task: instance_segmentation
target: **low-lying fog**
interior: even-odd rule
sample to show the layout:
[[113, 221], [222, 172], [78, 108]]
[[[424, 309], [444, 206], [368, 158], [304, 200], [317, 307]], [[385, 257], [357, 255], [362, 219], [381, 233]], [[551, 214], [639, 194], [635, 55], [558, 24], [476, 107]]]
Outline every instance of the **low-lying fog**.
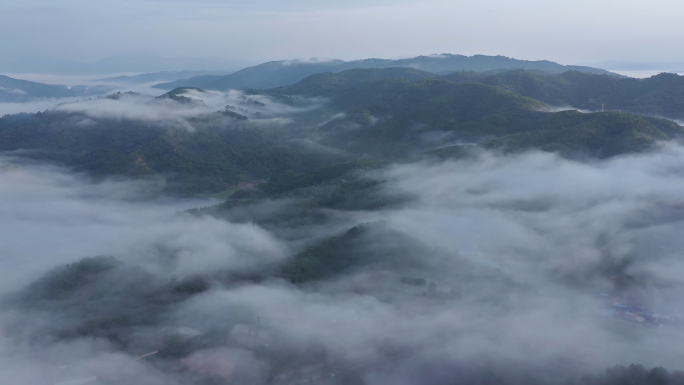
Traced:
[[[673, 319], [684, 316], [684, 261], [679, 254], [684, 250], [684, 148], [669, 146], [659, 152], [585, 163], [563, 159], [553, 154], [534, 152], [506, 157], [484, 152], [465, 160], [390, 166], [367, 176], [383, 181], [386, 196], [401, 194], [411, 197], [404, 205], [389, 210], [336, 213], [353, 223], [386, 220], [389, 227], [423, 243], [430, 249], [422, 277], [437, 284], [438, 298], [454, 288], [459, 297], [440, 299], [398, 283], [400, 272], [356, 272], [310, 286], [294, 286], [277, 277], [230, 287], [220, 285], [175, 306], [166, 315], [165, 325], [189, 326], [206, 331], [227, 324], [250, 321], [284, 346], [271, 348], [283, 355], [315, 346], [337, 362], [381, 361], [386, 349], [406, 349], [409, 353], [393, 359], [397, 367], [366, 371], [363, 380], [370, 384], [447, 383], [454, 372], [440, 371], [445, 367], [478, 368], [493, 362], [509, 368], [577, 376], [611, 365], [637, 363], [681, 370], [684, 325], [674, 324], [656, 328], [605, 318], [599, 294], [614, 292], [619, 280], [629, 278], [622, 295]], [[0, 174], [0, 290], [5, 294], [17, 291], [49, 270], [87, 256], [108, 255], [165, 279], [276, 264], [301, 250], [303, 244], [280, 237], [277, 230], [267, 230], [252, 222], [234, 223], [208, 216], [192, 216], [179, 211], [215, 202], [185, 200], [150, 200], [145, 197], [146, 184], [120, 181], [93, 183], [64, 169], [39, 164], [17, 164], [16, 159], [4, 158]], [[81, 362], [90, 368], [126, 368], [143, 384], [182, 384], [187, 380], [115, 349], [100, 339], [25, 339], [5, 329], [0, 333], [0, 378], [2, 383], [41, 384], [55, 366]], [[193, 352], [187, 360], [223, 359], [234, 364], [232, 375], [243, 383], [261, 383], [278, 360], [243, 345], [219, 347]], [[27, 316], [15, 307], [1, 317], [2, 326]], [[311, 239], [338, 232], [335, 223], [312, 230]], [[50, 313], [31, 313], [30, 322], [40, 325], [50, 322]], [[166, 253], [173, 255], [174, 264], [160, 262]]]
[[[96, 76], [58, 75], [48, 74], [26, 73], [17, 74], [13, 73], [4, 73], [3, 75], [18, 79], [52, 85], [60, 85], [71, 86], [75, 85], [96, 86], [104, 86], [108, 88], [110, 93], [120, 91], [132, 91], [157, 96], [162, 94], [166, 91], [151, 88], [156, 83], [134, 85], [112, 82], [105, 82], [99, 81], [104, 76]], [[85, 96], [83, 97], [49, 98], [36, 98], [35, 100], [20, 102], [4, 102], [0, 103], [0, 117], [10, 114], [25, 113], [34, 113], [52, 109], [58, 105], [64, 103], [71, 103], [90, 98]], [[129, 75], [133, 75], [128, 73], [113, 74], [110, 76]], [[91, 98], [96, 98], [99, 96], [94, 94]]]
[[226, 109], [249, 117], [254, 124], [274, 124], [278, 125], [291, 122], [289, 115], [313, 110], [322, 106], [324, 101], [317, 98], [299, 99], [297, 106], [284, 104], [263, 95], [247, 95], [242, 91], [237, 90], [219, 91], [202, 91], [191, 89], [186, 90], [180, 95], [187, 100], [180, 101], [168, 98], [156, 98], [167, 92], [152, 88], [148, 85], [123, 85], [120, 91], [116, 87], [109, 93], [109, 97], [99, 96], [71, 98], [43, 99], [19, 103], [0, 103], [0, 116], [19, 113], [34, 113], [49, 110], [82, 113], [92, 118], [133, 119], [153, 121], [181, 120]]

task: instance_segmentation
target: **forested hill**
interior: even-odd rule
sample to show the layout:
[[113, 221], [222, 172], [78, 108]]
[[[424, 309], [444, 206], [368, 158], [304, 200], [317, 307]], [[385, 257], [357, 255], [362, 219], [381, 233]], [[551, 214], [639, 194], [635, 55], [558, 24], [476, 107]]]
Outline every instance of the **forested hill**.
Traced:
[[[197, 117], [186, 123], [168, 121], [160, 123], [137, 119], [97, 118], [79, 113], [50, 111], [42, 113], [6, 116], [0, 119], [0, 151], [30, 149], [29, 157], [54, 161], [92, 175], [101, 177], [116, 175], [138, 178], [161, 176], [167, 179], [166, 193], [193, 194], [199, 192], [222, 192], [232, 188], [244, 180], [269, 178], [281, 172], [299, 172], [342, 159], [336, 155], [280, 143], [260, 130], [245, 125], [244, 120], [235, 117], [240, 115], [226, 111]], [[189, 123], [194, 129], [188, 129]]]
[[[545, 83], [537, 83], [536, 87], [525, 87], [524, 81], [515, 82], [511, 80], [530, 78], [551, 83], [575, 76], [596, 80], [611, 79], [607, 76], [580, 74], [573, 72], [552, 76], [516, 71], [495, 75], [484, 75], [467, 72], [437, 78], [416, 70], [392, 69], [358, 69], [350, 71], [314, 75], [294, 85], [267, 90], [273, 95], [289, 95], [324, 96], [330, 98], [334, 104], [345, 110], [346, 114], [320, 127], [319, 131], [327, 133], [324, 142], [331, 145], [344, 145], [348, 150], [364, 153], [373, 152], [392, 157], [405, 156], [413, 151], [451, 141], [487, 142], [487, 146], [512, 151], [536, 148], [576, 155], [605, 157], [650, 149], [660, 141], [678, 138], [682, 135], [682, 128], [672, 121], [622, 113], [586, 114], [575, 111], [550, 112], [554, 109], [538, 100], [523, 95], [545, 95]], [[578, 94], [592, 92], [579, 85], [565, 88]], [[553, 102], [559, 99], [539, 97]], [[485, 80], [498, 86], [485, 84]], [[458, 75], [457, 81], [450, 80]]]
[[420, 56], [412, 58], [395, 60], [385, 59], [369, 59], [345, 62], [340, 60], [307, 62], [277, 61], [269, 62], [246, 68], [226, 76], [199, 76], [167, 83], [157, 84], [157, 88], [170, 90], [179, 87], [198, 87], [214, 90], [239, 89], [260, 89], [277, 87], [292, 84], [310, 75], [325, 72], [339, 72], [359, 68], [378, 68], [405, 67], [438, 74], [445, 74], [457, 71], [483, 71], [519, 69], [538, 70], [550, 73], [560, 73], [571, 70], [599, 74], [613, 74], [607, 71], [591, 67], [575, 66], [567, 66], [549, 61], [530, 61], [514, 59], [502, 56], [495, 56], [475, 55], [470, 57], [461, 55], [444, 54], [432, 56]]
[[166, 82], [193, 77], [204, 76], [221, 76], [228, 75], [231, 71], [217, 71], [186, 70], [182, 71], [164, 71], [128, 76], [120, 76], [98, 79], [95, 81], [136, 84], [141, 84], [155, 82]]
[[[553, 104], [573, 100], [591, 103], [605, 99], [622, 101], [636, 111], [649, 111], [650, 101], [662, 98], [675, 107], [682, 99], [678, 97], [680, 78], [675, 75], [662, 75], [642, 81], [570, 72], [558, 75], [544, 75], [522, 71], [488, 74], [465, 72], [442, 76], [411, 68], [392, 67], [331, 72], [313, 75], [293, 85], [232, 96], [196, 88], [179, 88], [156, 98], [132, 93], [114, 94], [104, 98], [72, 104], [40, 114], [6, 116], [0, 120], [0, 151], [29, 150], [22, 155], [51, 160], [97, 176], [165, 177], [169, 183], [166, 191], [184, 194], [228, 192], [254, 180], [282, 180], [284, 175], [295, 177], [314, 169], [339, 162], [364, 159], [375, 161], [409, 161], [422, 156], [460, 156], [463, 144], [509, 152], [537, 149], [558, 152], [565, 156], [603, 158], [657, 148], [661, 142], [684, 137], [683, 128], [673, 121], [616, 111], [584, 113], [574, 110], [555, 111]], [[121, 109], [144, 109], [134, 116], [121, 115]], [[619, 86], [631, 90], [619, 96], [610, 92]]]
[[673, 119], [684, 119], [684, 77], [676, 74], [663, 73], [646, 79], [625, 78], [572, 71], [556, 74], [551, 74], [538, 71], [516, 70], [492, 73], [461, 71], [442, 76], [409, 68], [389, 68], [385, 69], [358, 69], [336, 73], [322, 73], [310, 76], [295, 84], [276, 88], [266, 91], [271, 94], [284, 95], [329, 96], [343, 101], [347, 93], [354, 93], [351, 89], [367, 81], [392, 78], [413, 81], [425, 79], [440, 79], [455, 83], [478, 83], [496, 86], [513, 93], [540, 101], [554, 107], [574, 108], [597, 111], [604, 110], [614, 110]]
[[267, 91], [272, 94], [291, 95], [320, 96], [332, 96], [337, 94], [343, 89], [365, 82], [375, 80], [395, 78], [410, 81], [414, 81], [433, 78], [437, 78], [438, 75], [408, 67], [390, 67], [382, 69], [356, 69], [348, 70], [336, 73], [332, 72], [325, 72], [312, 75], [292, 85], [280, 87]]

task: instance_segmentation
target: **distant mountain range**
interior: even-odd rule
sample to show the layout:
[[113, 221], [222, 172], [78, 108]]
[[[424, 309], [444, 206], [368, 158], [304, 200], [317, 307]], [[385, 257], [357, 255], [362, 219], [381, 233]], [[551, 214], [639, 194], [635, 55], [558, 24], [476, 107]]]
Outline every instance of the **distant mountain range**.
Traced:
[[487, 56], [481, 55], [469, 56], [445, 54], [432, 56], [419, 56], [414, 58], [394, 60], [386, 59], [370, 59], [351, 61], [334, 60], [328, 61], [273, 61], [246, 68], [231, 74], [223, 76], [199, 76], [167, 83], [157, 84], [157, 88], [169, 90], [179, 87], [197, 87], [214, 90], [239, 89], [259, 89], [272, 88], [292, 84], [314, 74], [324, 72], [338, 72], [358, 68], [375, 68], [408, 67], [437, 74], [446, 74], [457, 71], [475, 71], [479, 72], [502, 71], [514, 69], [537, 70], [552, 74], [557, 74], [569, 71], [576, 71], [595, 74], [619, 75], [601, 69], [581, 66], [568, 66], [548, 61], [531, 61], [514, 59], [502, 56]]
[[[213, 71], [193, 70], [152, 72], [131, 76], [122, 76], [103, 78], [96, 81], [131, 85], [160, 82], [165, 82], [154, 86], [159, 89], [170, 90], [180, 87], [192, 87], [213, 90], [242, 89], [265, 89], [294, 84], [309, 76], [327, 72], [336, 73], [358, 68], [373, 69], [396, 68], [409, 68], [423, 72], [422, 76], [433, 76], [449, 74], [458, 71], [471, 71], [490, 75], [515, 69], [520, 69], [549, 74], [558, 74], [571, 71], [593, 74], [617, 75], [601, 69], [579, 66], [567, 66], [548, 61], [530, 61], [514, 59], [501, 56], [486, 56], [480, 55], [470, 56], [445, 54], [433, 56], [420, 56], [412, 58], [395, 60], [385, 59], [369, 59], [353, 61], [331, 60], [273, 61], [242, 69], [236, 72], [217, 70]], [[4, 76], [0, 79], [0, 102], [21, 102], [39, 98], [51, 98], [68, 97], [103, 94], [113, 88], [107, 86], [70, 86], [48, 85], [11, 78]], [[93, 66], [106, 72], [109, 61], [121, 64], [134, 63], [134, 58], [123, 55]], [[142, 55], [138, 64], [139, 68], [146, 68], [157, 62], [157, 56]], [[94, 70], [83, 67], [83, 74], [92, 73]], [[59, 69], [61, 64], [56, 60], [55, 68]]]

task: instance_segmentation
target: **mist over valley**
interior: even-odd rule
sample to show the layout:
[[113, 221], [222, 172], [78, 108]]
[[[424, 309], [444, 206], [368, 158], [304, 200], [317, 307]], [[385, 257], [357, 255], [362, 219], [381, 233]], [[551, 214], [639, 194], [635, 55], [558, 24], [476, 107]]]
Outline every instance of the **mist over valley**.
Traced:
[[496, 56], [443, 54], [400, 59], [274, 61], [236, 71], [181, 71], [92, 78], [78, 88], [0, 78], [0, 109], [0, 164], [0, 383], [42, 384], [560, 384], [684, 384], [681, 347], [684, 342], [683, 220], [684, 160], [684, 79], [668, 72], [639, 80], [596, 68]]

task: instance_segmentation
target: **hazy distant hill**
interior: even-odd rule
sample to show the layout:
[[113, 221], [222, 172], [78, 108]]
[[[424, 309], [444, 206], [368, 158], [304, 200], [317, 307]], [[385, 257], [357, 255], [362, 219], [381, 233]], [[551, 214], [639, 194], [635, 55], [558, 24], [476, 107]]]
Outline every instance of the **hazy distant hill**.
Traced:
[[139, 74], [141, 75], [127, 76], [121, 76], [105, 78], [96, 80], [96, 81], [109, 82], [135, 84], [141, 84], [153, 82], [158, 82], [162, 81], [167, 82], [193, 77], [204, 76], [221, 76], [228, 75], [231, 71], [199, 71], [186, 70], [182, 71], [167, 71]]
[[57, 85], [49, 85], [28, 81], [11, 78], [0, 74], [0, 101], [5, 102], [20, 102], [25, 101], [31, 98], [40, 97], [64, 97], [75, 96], [75, 92], [71, 91], [68, 87]]
[[223, 90], [228, 89], [270, 88], [292, 84], [310, 75], [323, 72], [337, 72], [357, 68], [372, 68], [409, 67], [428, 72], [440, 74], [466, 70], [473, 71], [487, 71], [509, 69], [531, 69], [544, 71], [550, 73], [561, 73], [571, 70], [599, 74], [612, 74], [607, 71], [590, 67], [576, 66], [567, 66], [548, 61], [530, 61], [514, 59], [502, 56], [488, 56], [480, 55], [470, 56], [445, 54], [436, 56], [421, 56], [413, 58], [396, 60], [386, 59], [369, 59], [346, 62], [339, 60], [322, 62], [274, 61], [243, 69], [227, 76], [206, 76], [181, 80], [169, 83], [164, 83], [154, 86], [163, 89], [171, 89], [179, 87], [199, 87], [207, 89]]
[[29, 100], [44, 98], [54, 98], [77, 97], [89, 95], [100, 95], [110, 90], [110, 87], [94, 86], [96, 87], [80, 86], [50, 85], [41, 83], [11, 78], [0, 74], [0, 102], [14, 102], [12, 103], [31, 101]]

